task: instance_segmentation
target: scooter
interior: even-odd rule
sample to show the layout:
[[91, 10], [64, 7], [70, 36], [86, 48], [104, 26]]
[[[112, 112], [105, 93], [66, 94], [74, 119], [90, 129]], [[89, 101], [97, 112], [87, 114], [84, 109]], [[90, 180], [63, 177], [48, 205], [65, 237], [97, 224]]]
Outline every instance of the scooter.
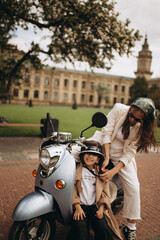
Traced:
[[[76, 165], [75, 160], [71, 152], [73, 143], [84, 147], [85, 138], [83, 136], [83, 132], [92, 127], [101, 128], [107, 124], [107, 118], [102, 112], [96, 112], [92, 118], [92, 124], [87, 128], [82, 131], [78, 139], [72, 139], [71, 133], [63, 132], [55, 132], [49, 112], [47, 115], [47, 119], [52, 127], [52, 132], [51, 136], [43, 141], [39, 150], [39, 157], [40, 161], [38, 169], [32, 173], [36, 176], [35, 183], [35, 191], [30, 193], [20, 200], [13, 212], [12, 217], [14, 221], [9, 232], [8, 240], [21, 240], [25, 239], [32, 240], [30, 239], [49, 240], [54, 239], [56, 228], [56, 221], [57, 221], [66, 226], [70, 226], [72, 221], [73, 214], [72, 209], [72, 199], [75, 175]], [[121, 192], [121, 188], [117, 188], [117, 193], [116, 191], [117, 198], [112, 202], [112, 206], [118, 206], [120, 211], [123, 195]], [[116, 183], [117, 179], [115, 179], [115, 185], [118, 186]]]

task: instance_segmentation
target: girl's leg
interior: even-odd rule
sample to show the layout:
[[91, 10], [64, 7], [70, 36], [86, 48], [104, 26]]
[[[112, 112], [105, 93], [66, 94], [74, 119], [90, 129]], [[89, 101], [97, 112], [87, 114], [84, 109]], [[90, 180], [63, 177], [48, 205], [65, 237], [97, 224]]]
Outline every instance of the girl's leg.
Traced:
[[87, 206], [81, 206], [83, 209], [85, 213], [86, 216], [87, 217], [82, 220], [73, 220], [72, 231], [72, 235], [74, 235], [73, 239], [80, 240], [89, 240], [90, 236], [90, 216], [89, 211]]
[[82, 219], [84, 220], [79, 220], [73, 221], [73, 225], [72, 232], [74, 235], [74, 239], [79, 240], [89, 240], [90, 234], [90, 227], [88, 219]]
[[93, 229], [95, 236], [95, 240], [113, 240], [112, 233], [112, 232], [109, 227], [105, 218], [104, 216], [102, 219], [98, 219], [95, 215], [95, 214], [97, 210], [96, 205], [94, 208], [93, 206], [91, 217], [91, 225]]

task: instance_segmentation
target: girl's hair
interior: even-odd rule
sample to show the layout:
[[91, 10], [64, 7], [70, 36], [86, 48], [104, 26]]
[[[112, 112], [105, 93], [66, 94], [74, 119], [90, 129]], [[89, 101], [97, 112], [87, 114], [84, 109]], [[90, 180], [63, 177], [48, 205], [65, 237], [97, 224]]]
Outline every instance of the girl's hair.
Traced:
[[[152, 144], [155, 148], [157, 145], [157, 143], [155, 138], [154, 129], [155, 125], [154, 123], [154, 119], [150, 119], [145, 115], [144, 114], [144, 118], [141, 124], [138, 132], [136, 138], [137, 136], [138, 141], [137, 142], [137, 152], [141, 152], [143, 151], [147, 153], [148, 152], [148, 148], [152, 146]], [[122, 125], [122, 129], [123, 139], [127, 139], [129, 137], [130, 131], [130, 127], [129, 116], [128, 114], [123, 124]], [[142, 110], [135, 106], [131, 106], [130, 110], [129, 111], [133, 108], [143, 112]]]

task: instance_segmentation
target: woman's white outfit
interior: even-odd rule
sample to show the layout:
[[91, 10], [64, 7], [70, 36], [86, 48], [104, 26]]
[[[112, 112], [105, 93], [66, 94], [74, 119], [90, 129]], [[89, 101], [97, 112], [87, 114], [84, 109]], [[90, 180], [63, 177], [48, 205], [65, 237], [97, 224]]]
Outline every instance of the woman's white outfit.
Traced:
[[107, 116], [108, 121], [107, 125], [103, 128], [101, 133], [98, 134], [101, 135], [101, 141], [99, 135], [99, 141], [102, 145], [106, 143], [110, 143], [110, 150], [109, 155], [111, 160], [114, 165], [118, 164], [119, 161], [123, 162], [125, 166], [118, 172], [122, 182], [124, 190], [124, 198], [123, 217], [131, 219], [140, 219], [140, 188], [138, 179], [137, 174], [137, 169], [135, 159], [137, 138], [137, 134], [140, 126], [139, 122], [134, 126], [130, 128], [130, 133], [128, 139], [124, 140], [121, 132], [122, 128], [122, 124], [124, 123], [130, 107], [122, 104], [117, 103], [109, 113]]

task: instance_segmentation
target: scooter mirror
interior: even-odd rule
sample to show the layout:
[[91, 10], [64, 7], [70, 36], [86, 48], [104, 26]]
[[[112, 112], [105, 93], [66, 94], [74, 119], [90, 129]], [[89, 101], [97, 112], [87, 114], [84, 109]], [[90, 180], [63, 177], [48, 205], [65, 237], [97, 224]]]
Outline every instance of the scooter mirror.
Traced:
[[80, 137], [84, 136], [83, 135], [83, 132], [92, 127], [102, 128], [103, 127], [107, 124], [107, 117], [101, 112], [96, 112], [92, 117], [92, 122], [91, 126], [90, 126], [82, 131]]
[[100, 128], [104, 127], [107, 123], [107, 120], [108, 122], [106, 115], [101, 112], [97, 112], [93, 115], [92, 120], [92, 125], [98, 128]]

